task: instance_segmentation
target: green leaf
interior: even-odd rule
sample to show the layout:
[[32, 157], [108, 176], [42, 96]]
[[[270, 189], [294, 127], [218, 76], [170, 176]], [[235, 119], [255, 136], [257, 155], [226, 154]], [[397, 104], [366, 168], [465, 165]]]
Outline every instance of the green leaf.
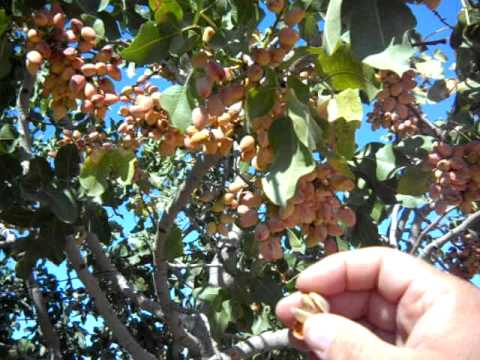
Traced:
[[161, 94], [160, 102], [161, 102], [163, 108], [168, 113], [173, 126], [180, 130], [182, 133], [192, 124], [192, 113], [193, 107], [189, 91], [189, 82], [182, 86], [176, 85], [169, 88]]
[[362, 61], [366, 64], [374, 68], [384, 70], [390, 70], [395, 72], [401, 76], [404, 72], [410, 69], [410, 60], [415, 53], [415, 49], [408, 45], [394, 45], [392, 44], [384, 51], [380, 53], [368, 56]]
[[107, 190], [108, 184], [107, 180], [110, 176], [114, 179], [118, 181], [121, 186], [126, 186], [131, 184], [134, 176], [136, 159], [133, 151], [122, 149], [114, 149], [112, 150], [100, 150], [95, 152], [86, 159], [80, 171], [80, 184], [86, 191], [87, 195], [94, 197], [100, 196]]
[[288, 109], [287, 113], [292, 121], [295, 133], [304, 146], [311, 150], [317, 149], [317, 144], [320, 140], [322, 136], [322, 132], [321, 129], [311, 114], [309, 106], [301, 102], [297, 97], [293, 89], [289, 89], [287, 97]]
[[226, 300], [222, 302], [220, 311], [215, 312], [213, 318], [213, 330], [216, 335], [223, 334], [227, 328], [230, 322], [234, 321], [234, 314], [231, 300]]
[[220, 287], [203, 287], [205, 288], [200, 288], [194, 289], [192, 295], [199, 300], [206, 303], [212, 303], [220, 296], [222, 292], [222, 288]]
[[337, 91], [341, 91], [347, 89], [367, 89], [367, 84], [362, 63], [355, 58], [350, 48], [346, 44], [336, 48], [334, 53], [330, 57], [323, 49], [311, 48], [307, 52], [317, 55], [316, 68], [318, 73], [322, 77]]
[[66, 224], [54, 217], [51, 221], [43, 225], [40, 230], [40, 236], [37, 241], [33, 244], [31, 249], [41, 258], [47, 258], [58, 266], [64, 261], [65, 257], [64, 249], [66, 236], [74, 234], [71, 226]]
[[182, 7], [178, 3], [176, 0], [149, 0], [150, 9], [151, 8], [155, 14], [155, 19], [158, 23], [162, 23], [168, 21], [173, 17], [177, 22], [181, 22], [184, 16]]
[[347, 89], [338, 94], [336, 94], [333, 100], [329, 101], [328, 107], [329, 121], [334, 121], [338, 119], [342, 118], [349, 122], [353, 121], [358, 122], [358, 127], [360, 127], [360, 122], [363, 117], [363, 107], [360, 96], [360, 93], [358, 89]]
[[275, 103], [276, 97], [276, 87], [277, 80], [275, 75], [273, 71], [269, 70], [267, 73], [267, 81], [262, 86], [250, 88], [247, 94], [246, 101], [246, 107], [247, 117], [250, 121], [256, 118], [264, 116], [268, 114], [272, 109]]
[[79, 215], [77, 204], [75, 199], [70, 191], [66, 189], [62, 190], [52, 187], [47, 188], [40, 195], [45, 201], [49, 206], [50, 210], [57, 216], [57, 218], [66, 223], [72, 224], [75, 223]]
[[393, 145], [387, 144], [380, 149], [375, 155], [376, 159], [376, 175], [379, 181], [384, 181], [391, 178], [395, 175], [397, 167], [396, 161], [396, 157]]
[[105, 209], [99, 205], [93, 203], [89, 203], [85, 205], [85, 212], [83, 216], [83, 221], [88, 231], [93, 233], [97, 235], [98, 239], [104, 244], [109, 245], [112, 237], [111, 232], [111, 228], [109, 222], [108, 215]]
[[112, 171], [112, 176], [116, 178], [122, 186], [126, 186], [131, 185], [134, 177], [135, 171], [136, 158], [134, 152], [130, 150], [126, 150], [122, 148], [118, 148], [108, 152], [107, 156], [110, 162]]
[[302, 103], [307, 104], [309, 103], [310, 96], [310, 92], [309, 87], [296, 77], [294, 76], [290, 76], [287, 81], [287, 85], [289, 89], [290, 89], [294, 92], [296, 96]]
[[292, 251], [297, 252], [304, 254], [306, 249], [306, 246], [304, 242], [293, 230], [289, 229], [288, 228], [287, 232], [289, 243], [292, 250]]
[[19, 141], [16, 131], [12, 126], [8, 124], [4, 124], [0, 129], [0, 154], [10, 154], [14, 152], [17, 145]]
[[334, 156], [336, 157], [329, 157], [328, 160], [328, 164], [334, 168], [337, 172], [353, 180], [355, 180], [355, 176], [350, 168], [346, 159], [342, 157]]
[[396, 197], [397, 200], [403, 207], [412, 209], [420, 207], [425, 205], [430, 201], [428, 197], [426, 196], [414, 196], [399, 194], [397, 194]]
[[157, 62], [167, 57], [171, 39], [180, 31], [176, 31], [167, 26], [159, 26], [154, 22], [150, 21], [145, 23], [141, 26], [137, 35], [131, 44], [121, 52], [122, 57], [127, 61], [135, 62], [138, 65], [144, 65]]
[[447, 83], [444, 78], [440, 80], [436, 80], [431, 86], [428, 91], [428, 99], [435, 102], [440, 102], [450, 97], [450, 91], [447, 86]]
[[426, 171], [420, 166], [411, 166], [406, 168], [405, 173], [400, 177], [397, 189], [397, 192], [404, 195], [419, 196], [427, 192], [432, 181], [432, 175], [431, 171]]
[[183, 244], [182, 239], [182, 233], [180, 229], [177, 225], [174, 225], [170, 231], [166, 242], [166, 246], [165, 251], [166, 251], [167, 259], [170, 261], [174, 260], [175, 258], [183, 256], [184, 252]]
[[98, 12], [101, 12], [107, 9], [107, 8], [110, 4], [110, 0], [101, 0], [99, 5], [98, 8]]
[[422, 55], [419, 60], [415, 63], [415, 67], [419, 74], [426, 78], [429, 78], [435, 80], [442, 80], [444, 77], [444, 61], [433, 58], [427, 55]]
[[422, 159], [426, 157], [429, 153], [433, 152], [434, 144], [436, 140], [433, 136], [427, 136], [417, 135], [401, 141], [396, 147], [396, 151], [397, 150], [407, 157], [412, 158], [417, 158]]
[[361, 1], [351, 1], [351, 7], [350, 22], [349, 26], [351, 39], [352, 49], [359, 59], [363, 59], [371, 55], [383, 52], [392, 42], [401, 43], [405, 32], [416, 27], [416, 20], [409, 7], [402, 0], [363, 0]]
[[324, 47], [328, 55], [332, 55], [334, 53], [335, 49], [341, 38], [342, 26], [341, 18], [341, 14], [342, 4], [343, 0], [330, 0], [328, 7], [327, 13], [325, 18], [324, 35], [323, 39]]
[[269, 318], [271, 315], [271, 308], [268, 306], [264, 306], [262, 310], [262, 313], [257, 317], [253, 323], [251, 328], [253, 336], [254, 335], [258, 335], [262, 334], [262, 333], [272, 329], [272, 326], [270, 322]]
[[365, 207], [362, 207], [354, 209], [357, 215], [357, 223], [348, 236], [349, 242], [352, 245], [357, 248], [369, 246], [376, 246], [380, 245], [380, 240], [378, 228], [369, 214], [369, 210]]
[[0, 37], [4, 36], [3, 35], [8, 29], [10, 27], [11, 21], [10, 17], [7, 15], [5, 9], [1, 8], [3, 9], [0, 9]]
[[308, 150], [299, 140], [294, 130], [292, 122], [289, 118], [282, 118], [275, 121], [269, 132], [269, 138], [274, 150], [275, 155], [274, 160], [267, 174], [262, 180], [263, 189], [267, 197], [275, 204], [279, 206], [286, 206], [288, 200], [294, 196], [299, 179], [303, 176], [311, 172], [315, 169], [315, 162], [311, 154]]
[[356, 132], [359, 126], [359, 121], [346, 121], [343, 117], [330, 124], [329, 133], [335, 137], [335, 151], [337, 155], [346, 159], [350, 159], [354, 156], [356, 148], [356, 143], [355, 138]]
[[94, 197], [97, 197], [103, 194], [106, 190], [108, 186], [107, 178], [111, 171], [109, 159], [106, 155], [104, 151], [93, 154], [94, 156], [90, 155], [85, 161], [81, 169], [79, 178], [80, 184], [86, 191], [87, 195]]
[[80, 156], [78, 150], [76, 146], [72, 144], [69, 144], [62, 147], [58, 152], [55, 158], [55, 172], [57, 177], [66, 180], [71, 179], [79, 175], [80, 169]]
[[30, 161], [29, 170], [27, 174], [24, 178], [24, 183], [29, 186], [36, 188], [42, 186], [46, 186], [50, 184], [53, 179], [54, 174], [49, 164], [45, 158], [40, 157], [36, 157]]
[[93, 28], [100, 39], [104, 39], [105, 37], [106, 30], [105, 29], [105, 25], [102, 19], [99, 18], [93, 15], [86, 14], [82, 14], [81, 18], [84, 22], [87, 25], [92, 27]]

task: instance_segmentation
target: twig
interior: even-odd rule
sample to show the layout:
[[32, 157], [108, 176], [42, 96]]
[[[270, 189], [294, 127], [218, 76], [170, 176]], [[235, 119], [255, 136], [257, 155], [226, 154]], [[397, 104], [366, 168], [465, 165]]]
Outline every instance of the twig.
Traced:
[[418, 42], [411, 44], [414, 47], [430, 46], [442, 44], [447, 44], [447, 39], [440, 39], [436, 40], [419, 42]]
[[395, 247], [396, 249], [398, 246], [397, 234], [398, 222], [398, 215], [401, 207], [399, 204], [395, 204], [392, 210], [391, 217], [391, 222], [389, 230], [389, 241], [390, 245]]
[[51, 322], [40, 287], [36, 281], [33, 274], [30, 274], [28, 281], [29, 287], [29, 292], [35, 307], [41, 331], [50, 355], [50, 360], [59, 360], [63, 359], [60, 343], [57, 333]]
[[120, 293], [132, 300], [138, 307], [155, 315], [161, 319], [164, 317], [160, 304], [148, 298], [144, 295], [140, 293], [129, 284], [127, 280], [118, 270], [105, 253], [96, 235], [92, 233], [89, 233], [86, 238], [86, 242], [88, 247], [91, 251], [99, 268], [100, 271], [105, 273], [110, 280], [114, 283]]
[[401, 214], [398, 222], [396, 238], [398, 239], [398, 242], [402, 241], [404, 232], [409, 218], [412, 211], [411, 209], [404, 209], [404, 210]]
[[409, 253], [413, 255], [416, 252], [422, 241], [428, 233], [436, 227], [445, 217], [449, 212], [456, 208], [457, 207], [450, 207], [452, 208], [446, 210], [446, 212], [439, 216], [422, 231], [419, 236], [414, 239], [414, 243]]
[[469, 12], [470, 4], [465, 0], [461, 0], [463, 6], [465, 10], [465, 18], [467, 26], [471, 25], [470, 13]]
[[111, 330], [113, 335], [121, 346], [123, 346], [133, 359], [146, 360], [154, 360], [157, 358], [145, 350], [132, 336], [124, 324], [120, 321], [99, 285], [96, 279], [88, 270], [87, 266], [73, 237], [69, 235], [66, 240], [66, 249], [67, 256], [70, 262], [89, 293], [92, 297], [99, 313], [105, 320]]
[[448, 23], [446, 19], [436, 10], [432, 9], [432, 13], [440, 20], [440, 22], [452, 30], [456, 29], [455, 28], [455, 27]]
[[439, 127], [432, 123], [419, 112], [417, 108], [416, 108], [410, 104], [408, 107], [415, 115], [419, 120], [423, 122], [426, 126], [430, 128], [434, 135], [441, 139], [443, 139], [445, 134], [442, 131]]
[[221, 354], [210, 358], [210, 360], [242, 359], [250, 358], [256, 355], [287, 347], [289, 346], [289, 337], [287, 328], [282, 330], [266, 332], [257, 336], [254, 336], [238, 343], [231, 348], [222, 352]]
[[440, 248], [452, 239], [458, 236], [462, 233], [468, 229], [468, 227], [480, 219], [480, 210], [468, 216], [459, 226], [458, 226], [450, 231], [446, 234], [429, 244], [424, 250], [420, 257], [423, 259], [429, 259], [433, 251]]
[[193, 192], [200, 184], [203, 177], [210, 168], [219, 161], [219, 157], [215, 156], [207, 156], [202, 160], [197, 160], [186, 180], [178, 191], [177, 195], [170, 205], [163, 213], [157, 226], [157, 230], [155, 242], [154, 259], [155, 268], [154, 279], [157, 295], [165, 316], [165, 321], [175, 340], [175, 342], [189, 349], [191, 356], [200, 356], [205, 348], [198, 339], [188, 332], [182, 324], [181, 318], [175, 308], [169, 294], [168, 271], [168, 262], [166, 256], [166, 242], [172, 226], [177, 215], [189, 202]]
[[30, 106], [29, 102], [33, 94], [35, 79], [25, 68], [24, 73], [24, 79], [17, 98], [17, 106], [19, 125], [19, 132], [21, 136], [22, 142], [22, 146], [28, 158], [31, 158], [32, 154], [32, 140], [31, 135], [29, 129], [28, 119], [30, 112]]
[[204, 268], [216, 268], [221, 267], [224, 265], [218, 264], [191, 264], [179, 263], [175, 263], [169, 262], [168, 265], [170, 268], [177, 269], [185, 269]]

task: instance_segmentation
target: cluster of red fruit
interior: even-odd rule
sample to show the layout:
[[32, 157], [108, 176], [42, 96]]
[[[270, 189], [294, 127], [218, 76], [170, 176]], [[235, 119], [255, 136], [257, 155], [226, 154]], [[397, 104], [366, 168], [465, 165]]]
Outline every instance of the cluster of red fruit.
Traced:
[[[217, 215], [217, 221], [211, 222], [207, 225], [207, 230], [210, 235], [218, 233], [225, 236], [231, 228], [232, 224], [238, 220], [238, 224], [243, 228], [252, 227], [258, 223], [259, 212], [258, 211], [263, 202], [262, 195], [257, 191], [250, 189], [248, 184], [244, 181], [242, 177], [237, 177], [228, 187], [225, 192], [217, 199], [212, 203], [211, 211]], [[214, 200], [203, 196], [202, 201], [207, 202]]]
[[480, 269], [480, 244], [478, 236], [468, 233], [463, 236], [460, 244], [454, 243], [454, 247], [451, 247], [443, 259], [447, 265], [451, 273], [467, 280], [469, 280], [479, 273]]
[[422, 124], [420, 117], [421, 111], [412, 92], [418, 84], [415, 80], [416, 74], [413, 70], [406, 71], [401, 77], [392, 71], [385, 71], [381, 70], [378, 75], [379, 79], [383, 84], [383, 89], [377, 96], [378, 101], [375, 104], [373, 112], [368, 114], [368, 121], [372, 124], [372, 128], [376, 130], [382, 127], [387, 129], [401, 137], [411, 136], [419, 133]]
[[149, 83], [146, 77], [141, 77], [135, 86], [128, 86], [123, 89], [121, 93], [121, 100], [129, 105], [120, 108], [120, 113], [124, 118], [123, 123], [119, 126], [118, 131], [122, 137], [123, 146], [131, 149], [135, 149], [146, 139], [153, 139], [161, 141], [159, 150], [162, 155], [166, 156], [170, 156], [174, 154], [177, 148], [183, 146], [184, 138], [180, 131], [176, 128], [172, 127], [167, 113], [162, 107], [160, 103], [160, 93], [157, 87]]
[[68, 129], [64, 129], [62, 139], [58, 141], [57, 145], [61, 147], [70, 144], [75, 144], [79, 151], [85, 151], [89, 155], [94, 151], [100, 149], [105, 149], [105, 150], [113, 148], [113, 144], [107, 140], [107, 134], [106, 134], [100, 130], [95, 129], [91, 129], [87, 130], [87, 133], [83, 133], [78, 130], [73, 131]]
[[210, 155], [218, 154], [224, 156], [232, 151], [235, 128], [240, 125], [240, 120], [241, 103], [245, 96], [245, 87], [243, 83], [234, 80], [234, 74], [233, 69], [223, 67], [213, 59], [212, 55], [206, 51], [201, 51], [192, 58], [192, 64], [198, 75], [195, 81], [196, 92], [203, 101], [192, 113], [192, 125], [187, 130], [184, 144], [186, 149], [192, 151], [201, 151]]
[[35, 13], [33, 17], [34, 26], [27, 31], [27, 45], [26, 66], [29, 72], [35, 76], [44, 64], [48, 67], [48, 72], [43, 85], [43, 96], [52, 96], [51, 105], [53, 119], [57, 121], [66, 117], [69, 110], [77, 109], [77, 100], [82, 101], [82, 112], [91, 113], [99, 120], [103, 120], [109, 106], [119, 101], [119, 97], [116, 93], [111, 79], [121, 80], [121, 73], [119, 66], [123, 60], [116, 54], [111, 46], [106, 46], [96, 51], [97, 36], [96, 31], [91, 27], [87, 26], [79, 19], [68, 19], [59, 5], [52, 5], [51, 10], [41, 10]]
[[[216, 232], [225, 235], [228, 231], [228, 226], [236, 221], [241, 228], [250, 228], [255, 226], [255, 237], [258, 242], [261, 257], [268, 261], [277, 260], [283, 256], [281, 244], [281, 239], [287, 229], [300, 227], [306, 238], [307, 245], [312, 247], [325, 242], [329, 236], [343, 236], [347, 228], [354, 226], [356, 222], [356, 213], [348, 207], [343, 205], [336, 196], [336, 192], [348, 192], [353, 190], [354, 184], [352, 180], [340, 174], [329, 165], [319, 165], [313, 172], [300, 179], [295, 196], [289, 200], [286, 207], [279, 207], [270, 203], [259, 193], [251, 190], [249, 185], [239, 176], [229, 186], [226, 192], [213, 203], [212, 211], [220, 214], [219, 221], [220, 225], [214, 222], [208, 225], [208, 231], [211, 235]], [[256, 189], [261, 189], [261, 184], [258, 180], [255, 185]], [[265, 205], [265, 213], [258, 211]]]
[[430, 194], [432, 198], [436, 200], [436, 211], [443, 214], [448, 206], [458, 206], [463, 212], [468, 213], [475, 211], [477, 207], [476, 202], [480, 200], [480, 142], [472, 142], [465, 145], [451, 146], [445, 143], [438, 143], [435, 145], [434, 152], [428, 155], [427, 165], [433, 169], [434, 181], [430, 188]]
[[255, 237], [258, 242], [261, 256], [267, 260], [274, 260], [281, 256], [279, 244], [284, 231], [299, 226], [306, 237], [307, 246], [312, 247], [325, 242], [329, 236], [342, 236], [347, 228], [355, 226], [356, 220], [356, 214], [348, 207], [342, 205], [336, 195], [337, 192], [348, 192], [353, 190], [354, 184], [352, 180], [340, 174], [329, 165], [320, 165], [311, 173], [301, 178], [298, 184], [295, 196], [289, 200], [286, 207], [268, 206], [266, 222], [256, 226]]
[[[267, 48], [263, 47], [256, 47], [252, 49], [251, 56], [254, 62], [249, 68], [246, 75], [250, 83], [255, 83], [260, 81], [264, 74], [264, 67], [275, 67], [281, 64], [288, 53], [294, 46], [300, 38], [300, 35], [292, 28], [301, 22], [305, 16], [305, 10], [297, 7], [294, 7], [285, 14], [282, 18], [286, 26], [281, 29], [278, 33], [278, 38], [277, 45], [273, 45]], [[267, 3], [268, 9], [275, 13], [280, 14], [284, 11], [285, 5], [284, 0], [272, 0]]]

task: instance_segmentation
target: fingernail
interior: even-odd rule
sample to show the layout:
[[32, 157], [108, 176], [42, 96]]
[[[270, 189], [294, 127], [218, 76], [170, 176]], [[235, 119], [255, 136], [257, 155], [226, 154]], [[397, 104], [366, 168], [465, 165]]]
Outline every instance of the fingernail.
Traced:
[[334, 329], [330, 328], [327, 328], [322, 320], [322, 315], [316, 315], [307, 320], [304, 326], [304, 341], [315, 355], [320, 358], [324, 359], [328, 352], [334, 340], [335, 336]]

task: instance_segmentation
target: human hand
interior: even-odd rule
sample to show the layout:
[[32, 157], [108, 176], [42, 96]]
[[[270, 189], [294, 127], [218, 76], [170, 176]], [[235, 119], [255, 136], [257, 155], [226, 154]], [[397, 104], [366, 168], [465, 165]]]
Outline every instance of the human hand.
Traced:
[[[384, 248], [369, 248], [360, 250], [338, 253], [328, 257], [304, 271], [298, 278], [296, 285], [300, 292], [318, 292], [330, 302], [331, 313], [310, 316], [304, 325], [304, 345], [312, 353], [312, 357], [324, 360], [378, 360], [383, 359], [434, 360], [467, 360], [480, 359], [480, 291], [470, 284], [451, 275], [442, 272], [420, 260], [395, 250]], [[278, 302], [276, 314], [288, 328], [293, 328], [295, 320], [292, 310], [300, 306], [300, 293], [296, 293]]]

